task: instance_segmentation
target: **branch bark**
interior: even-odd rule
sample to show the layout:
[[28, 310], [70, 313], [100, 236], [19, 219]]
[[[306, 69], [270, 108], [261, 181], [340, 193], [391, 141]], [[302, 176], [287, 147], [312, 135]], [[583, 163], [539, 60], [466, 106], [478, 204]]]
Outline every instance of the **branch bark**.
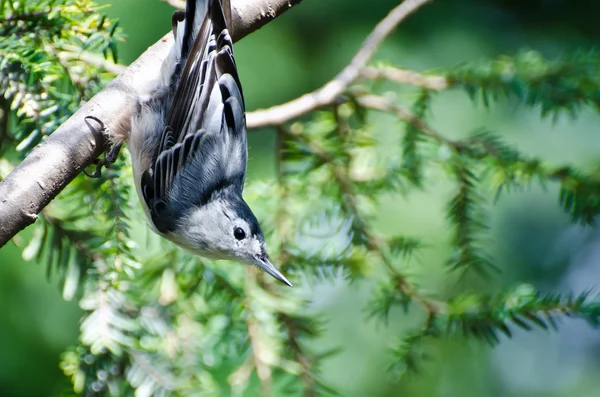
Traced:
[[[85, 122], [85, 117], [90, 115], [104, 121], [110, 129], [129, 121], [129, 117], [136, 104], [135, 95], [148, 81], [158, 75], [162, 61], [167, 55], [172, 43], [172, 35], [169, 33], [150, 48], [105, 88], [82, 107], [41, 144], [36, 147], [19, 166], [0, 183], [0, 248], [4, 245], [17, 233], [35, 221], [39, 212], [78, 174], [101, 154], [107, 146], [106, 137], [91, 130]], [[235, 42], [260, 28], [293, 6], [299, 4], [302, 0], [232, 0], [233, 31], [232, 36]], [[164, 26], [168, 26], [167, 18]]]
[[387, 80], [402, 84], [407, 84], [429, 90], [439, 91], [447, 89], [450, 85], [450, 83], [447, 78], [442, 76], [424, 75], [413, 71], [401, 69], [393, 67], [385, 67], [381, 68], [371, 67], [365, 67], [360, 70], [360, 77], [367, 79]]
[[180, 10], [185, 10], [186, 4], [185, 5], [185, 0], [163, 0], [167, 3], [173, 7]]

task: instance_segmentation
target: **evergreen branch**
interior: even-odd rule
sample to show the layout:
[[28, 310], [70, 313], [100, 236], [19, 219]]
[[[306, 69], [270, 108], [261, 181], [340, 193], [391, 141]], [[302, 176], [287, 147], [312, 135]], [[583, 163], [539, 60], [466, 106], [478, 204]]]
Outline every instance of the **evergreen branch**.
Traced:
[[[0, 97], [0, 156], [3, 156], [9, 143], [9, 145], [13, 146], [14, 142], [13, 138], [9, 134], [9, 115], [10, 109], [9, 102], [5, 97]], [[0, 175], [0, 179], [4, 179], [7, 175]]]
[[570, 213], [572, 219], [587, 224], [596, 224], [596, 218], [600, 213], [600, 179], [597, 173], [591, 176], [585, 176], [570, 167], [565, 167], [554, 171], [549, 175], [561, 181], [561, 187], [559, 195], [560, 204], [563, 206], [564, 210]]
[[260, 332], [260, 326], [254, 317], [254, 314], [250, 314], [247, 319], [248, 329], [248, 333], [250, 340], [253, 360], [256, 371], [262, 390], [262, 395], [266, 397], [271, 396], [272, 371], [270, 365], [263, 358], [264, 354], [262, 350], [264, 341], [261, 340]]
[[301, 367], [301, 371], [300, 376], [305, 386], [305, 390], [304, 397], [317, 397], [317, 380], [313, 374], [312, 366], [313, 366], [312, 360], [306, 355], [301, 346], [298, 339], [298, 331], [292, 317], [282, 313], [281, 319], [287, 330], [287, 342], [294, 355], [295, 361], [299, 363]]
[[595, 224], [595, 218], [600, 212], [599, 198], [600, 184], [600, 175], [596, 172], [586, 175], [570, 166], [550, 167], [537, 158], [527, 158], [492, 134], [483, 132], [456, 144], [459, 150], [475, 160], [492, 159], [493, 163], [491, 169], [491, 177], [497, 198], [503, 189], [516, 184], [529, 184], [531, 180], [536, 179], [543, 183], [548, 180], [560, 183], [560, 190], [559, 201], [565, 211], [569, 213], [574, 221], [579, 221], [586, 224]]
[[245, 297], [242, 302], [248, 312], [245, 319], [250, 345], [250, 356], [238, 370], [230, 376], [230, 383], [234, 386], [242, 386], [247, 384], [251, 375], [253, 369], [255, 369], [261, 386], [262, 395], [266, 397], [271, 396], [272, 371], [270, 363], [265, 360], [269, 353], [266, 348], [263, 332], [259, 321], [256, 317], [254, 305], [258, 305], [258, 302], [252, 302], [252, 295], [256, 288], [259, 288], [257, 284], [259, 276], [254, 268], [247, 267], [245, 281]]
[[[99, 360], [108, 351], [113, 358], [130, 357], [136, 342], [136, 333], [139, 327], [136, 321], [140, 315], [131, 299], [131, 289], [125, 287], [119, 273], [125, 271], [131, 273], [129, 269], [139, 267], [130, 250], [132, 243], [129, 237], [127, 217], [124, 211], [128, 206], [129, 186], [123, 179], [129, 180], [129, 175], [120, 171], [122, 163], [118, 162], [107, 171], [106, 178], [91, 180], [81, 177], [56, 204], [72, 208], [74, 202], [80, 203], [93, 202], [92, 208], [85, 206], [81, 213], [71, 210], [70, 219], [71, 223], [81, 223], [81, 217], [88, 218], [95, 212], [101, 215], [103, 222], [94, 222], [87, 226], [78, 226], [85, 231], [89, 229], [93, 236], [82, 243], [85, 247], [94, 246], [93, 261], [88, 259], [88, 263], [93, 262], [93, 266], [88, 269], [83, 297], [80, 303], [81, 308], [88, 311], [81, 323], [81, 347], [89, 350], [90, 359]], [[154, 376], [144, 371], [144, 366], [138, 362], [132, 362], [127, 372], [127, 376], [133, 386], [158, 389], [161, 385]], [[87, 372], [98, 371], [89, 376], [101, 378], [102, 368], [88, 367]], [[99, 232], [97, 224], [110, 223], [111, 230]], [[91, 190], [96, 197], [92, 201], [88, 196]], [[101, 380], [102, 385], [106, 385], [106, 381]]]
[[388, 239], [387, 243], [389, 246], [390, 250], [393, 255], [402, 257], [404, 259], [408, 259], [419, 249], [425, 247], [420, 240], [413, 237], [402, 236], [398, 236]]
[[262, 110], [255, 111], [247, 114], [247, 125], [249, 129], [261, 127], [276, 126], [314, 110], [334, 103], [347, 89], [353, 82], [361, 76], [361, 71], [374, 54], [379, 45], [395, 30], [398, 25], [414, 12], [432, 0], [404, 0], [401, 4], [394, 8], [384, 19], [380, 21], [363, 43], [348, 65], [333, 79], [317, 90], [302, 96], [287, 103]]
[[534, 178], [543, 183], [548, 180], [559, 182], [561, 187], [559, 200], [565, 211], [569, 213], [573, 220], [588, 224], [594, 224], [594, 219], [600, 212], [600, 206], [598, 202], [600, 187], [600, 176], [597, 171], [591, 174], [586, 175], [570, 166], [564, 166], [552, 167], [544, 164], [541, 159], [525, 157], [517, 150], [502, 142], [500, 138], [489, 133], [484, 132], [462, 141], [458, 141], [454, 143], [457, 150], [475, 160], [493, 160], [490, 168], [492, 183], [498, 197], [504, 188], [509, 189], [511, 186], [529, 184]]
[[58, 276], [63, 289], [63, 298], [67, 300], [72, 299], [78, 289], [79, 284], [89, 265], [102, 257], [95, 249], [102, 239], [95, 228], [82, 228], [74, 223], [83, 217], [91, 216], [89, 211], [78, 214], [71, 213], [68, 217], [64, 218], [53, 215], [54, 211], [49, 208], [45, 208], [42, 213], [42, 218], [34, 230], [33, 235], [27, 246], [23, 249], [22, 256], [26, 261], [37, 257], [37, 262], [45, 262], [47, 277], [51, 276], [54, 270]]
[[497, 137], [488, 133], [481, 133], [464, 140], [453, 140], [442, 135], [433, 129], [423, 120], [410, 110], [383, 97], [375, 95], [362, 95], [355, 98], [360, 106], [370, 109], [393, 113], [412, 127], [419, 130], [430, 140], [448, 148], [457, 155], [464, 156], [472, 161], [485, 160], [492, 160], [493, 178], [492, 182], [496, 190], [496, 195], [500, 194], [503, 188], [518, 184], [525, 184], [536, 178], [542, 182], [549, 180], [561, 183], [560, 203], [573, 219], [584, 223], [593, 224], [595, 218], [600, 212], [599, 196], [597, 192], [600, 191], [600, 176], [596, 173], [589, 175], [585, 175], [569, 166], [550, 167], [538, 159], [525, 157], [516, 150], [505, 144]]
[[[89, 38], [93, 36], [86, 34], [91, 30], [100, 31], [105, 28], [102, 22], [110, 21], [96, 12], [103, 7], [96, 6], [92, 0], [79, 0], [74, 2], [65, 0], [46, 0], [37, 2], [21, 2], [18, 11], [14, 8], [8, 13], [6, 7], [2, 7], [2, 3], [8, 4], [7, 0], [0, 3], [0, 10], [3, 14], [0, 18], [0, 38], [10, 41], [16, 38], [23, 40], [44, 37], [63, 38], [75, 34], [82, 38]], [[102, 23], [97, 24], [79, 23], [83, 19]]]
[[[277, 229], [279, 233], [280, 244], [279, 255], [279, 264], [283, 270], [296, 260], [287, 247], [287, 243], [293, 239], [293, 226], [291, 223], [292, 216], [289, 212], [289, 207], [291, 204], [289, 188], [283, 163], [286, 161], [286, 151], [284, 150], [285, 138], [291, 134], [284, 126], [278, 126], [277, 131], [276, 156], [276, 163], [278, 183], [280, 191], [280, 199], [278, 208], [277, 223]], [[305, 352], [299, 341], [299, 337], [305, 335], [314, 336], [315, 332], [311, 330], [308, 324], [303, 325], [298, 323], [299, 319], [283, 312], [279, 314], [279, 319], [285, 328], [287, 341], [286, 344], [292, 351], [294, 360], [300, 365], [300, 377], [304, 385], [304, 397], [316, 397], [318, 394], [319, 386], [328, 388], [317, 379], [314, 371], [315, 359], [311, 357]], [[269, 291], [271, 286], [265, 284], [265, 288]], [[339, 129], [341, 135], [344, 132]]]
[[393, 277], [396, 288], [410, 300], [414, 300], [423, 306], [428, 313], [435, 313], [443, 311], [443, 303], [430, 299], [419, 294], [418, 289], [396, 270], [394, 265], [391, 259], [387, 253], [388, 247], [385, 240], [371, 231], [367, 223], [362, 217], [356, 201], [356, 193], [354, 189], [353, 183], [348, 174], [347, 168], [339, 164], [339, 159], [335, 156], [323, 149], [314, 142], [308, 141], [305, 135], [300, 136], [294, 136], [295, 139], [303, 141], [314, 155], [318, 158], [321, 163], [328, 164], [331, 168], [334, 180], [339, 187], [341, 194], [342, 205], [346, 212], [351, 216], [355, 233], [355, 238], [359, 239], [358, 243], [364, 244], [368, 250], [377, 254], [388, 271]]
[[65, 395], [73, 395], [79, 396], [84, 395], [92, 397], [106, 395], [107, 392], [119, 390], [121, 385], [125, 385], [124, 378], [124, 368], [127, 361], [125, 357], [116, 357], [107, 352], [97, 355], [93, 355], [88, 347], [80, 346], [70, 347], [66, 352], [62, 354], [60, 366], [66, 376], [71, 377], [73, 388]]
[[415, 332], [409, 332], [398, 341], [391, 351], [391, 362], [387, 370], [397, 376], [402, 376], [407, 373], [415, 373], [419, 372], [420, 362], [429, 357], [424, 348], [424, 340], [429, 336], [426, 332], [420, 331]]
[[[337, 395], [337, 393], [324, 383], [317, 375], [317, 363], [326, 355], [317, 356], [306, 353], [300, 342], [300, 337], [315, 337], [320, 333], [319, 324], [314, 318], [296, 314], [300, 306], [298, 302], [290, 301], [290, 296], [282, 297], [276, 284], [264, 282], [264, 275], [249, 267], [246, 271], [245, 288], [246, 292], [243, 304], [247, 312], [246, 322], [248, 335], [252, 352], [250, 356], [235, 373], [230, 376], [230, 383], [234, 386], [241, 386], [247, 383], [254, 368], [261, 384], [262, 394], [266, 396], [271, 395], [272, 389], [272, 368], [278, 367], [286, 372], [293, 374], [295, 378], [299, 375], [304, 385], [304, 396], [317, 396], [322, 391], [330, 394]], [[271, 345], [275, 342], [282, 343], [281, 349], [291, 350], [294, 366], [287, 360]], [[273, 315], [272, 319], [277, 321], [274, 332], [269, 333], [269, 323], [265, 321], [267, 314]], [[279, 303], [273, 299], [285, 299], [285, 303]], [[299, 303], [304, 305], [304, 300]]]
[[90, 347], [91, 353], [95, 355], [101, 354], [106, 350], [110, 351], [114, 356], [120, 356], [123, 352], [124, 347], [132, 347], [134, 344], [134, 340], [131, 334], [137, 327], [135, 323], [129, 316], [125, 314], [125, 307], [127, 300], [123, 293], [101, 281], [99, 290], [88, 293], [81, 301], [80, 305], [83, 309], [90, 312], [83, 320], [81, 324], [81, 343]]
[[[92, 232], [84, 230], [71, 229], [65, 224], [67, 223], [51, 215], [48, 211], [44, 210], [42, 213], [44, 220], [47, 224], [47, 226], [52, 227], [61, 241], [65, 240], [77, 250], [77, 252], [90, 261], [93, 261], [98, 255], [88, 248], [85, 243], [96, 237]], [[53, 246], [52, 248], [59, 251], [62, 250], [59, 246]], [[30, 244], [37, 244], [33, 240]], [[33, 254], [39, 256], [40, 253]], [[40, 248], [43, 243], [42, 241]]]
[[[277, 230], [279, 234], [279, 258], [278, 262], [281, 269], [288, 268], [290, 264], [296, 262], [294, 255], [288, 249], [287, 245], [293, 238], [293, 230], [292, 217], [289, 211], [291, 205], [290, 188], [287, 182], [287, 175], [284, 164], [287, 159], [285, 147], [285, 138], [291, 134], [284, 126], [278, 126], [277, 130], [275, 151], [278, 186], [280, 194], [276, 219]], [[321, 383], [315, 374], [316, 359], [308, 355], [301, 346], [299, 338], [303, 336], [315, 336], [316, 332], [313, 328], [314, 319], [305, 319], [280, 311], [278, 314], [278, 318], [284, 328], [286, 339], [285, 345], [292, 351], [293, 359], [300, 367], [299, 374], [304, 386], [304, 396], [309, 397], [316, 397], [320, 388], [329, 388]], [[261, 285], [265, 291], [272, 294], [276, 293], [271, 285], [266, 283]]]
[[366, 312], [368, 317], [383, 321], [383, 323], [387, 326], [389, 318], [389, 314], [392, 308], [397, 305], [401, 306], [404, 312], [407, 313], [411, 302], [411, 297], [402, 292], [404, 288], [392, 279], [388, 279], [380, 283], [374, 288], [374, 292], [367, 306]]
[[[66, 222], [53, 217], [45, 210], [43, 214], [47, 227], [42, 222], [39, 228], [44, 230], [32, 239], [23, 253], [24, 258], [33, 254], [31, 248], [39, 247], [39, 251], [35, 254], [39, 259], [44, 255], [47, 259], [47, 276], [50, 277], [53, 265], [55, 267], [63, 287], [63, 298], [67, 300], [72, 299], [76, 292], [88, 266], [98, 258], [97, 254], [88, 246], [99, 238], [91, 231], [71, 229], [66, 226]], [[44, 239], [53, 233], [53, 238], [47, 238], [47, 244], [35, 242], [35, 238]], [[60, 254], [55, 258], [52, 252], [57, 252]]]
[[589, 293], [583, 293], [577, 296], [543, 295], [536, 291], [530, 285], [521, 285], [513, 291], [499, 296], [462, 295], [448, 301], [443, 313], [431, 313], [421, 330], [410, 332], [399, 341], [392, 351], [392, 363], [389, 369], [399, 375], [409, 372], [418, 372], [419, 361], [429, 358], [422, 345], [427, 337], [437, 338], [459, 332], [464, 337], [472, 337], [483, 340], [492, 345], [500, 343], [500, 333], [510, 338], [512, 334], [511, 327], [516, 327], [529, 331], [534, 327], [557, 330], [557, 321], [562, 317], [574, 317], [581, 318], [594, 328], [600, 328], [600, 302], [589, 300]]
[[276, 161], [277, 178], [280, 191], [280, 195], [277, 218], [277, 229], [280, 235], [279, 258], [279, 263], [283, 270], [288, 263], [290, 254], [287, 248], [287, 242], [293, 238], [292, 234], [293, 230], [290, 224], [291, 217], [288, 212], [289, 198], [289, 188], [287, 184], [283, 167], [283, 163], [285, 158], [284, 143], [286, 132], [281, 125], [277, 130], [275, 151]]
[[420, 362], [431, 357], [426, 351], [424, 345], [426, 339], [431, 338], [439, 337], [440, 333], [436, 327], [436, 321], [440, 317], [440, 313], [434, 313], [430, 312], [421, 328], [407, 332], [398, 342], [391, 352], [391, 363], [388, 370], [397, 376], [402, 376], [408, 373], [415, 373], [419, 372]]
[[428, 126], [423, 120], [410, 110], [407, 108], [396, 104], [382, 96], [368, 94], [366, 95], [358, 95], [355, 99], [357, 103], [364, 108], [386, 112], [394, 114], [413, 128], [420, 131], [433, 140], [450, 146], [455, 150], [457, 144], [453, 141], [444, 137]]
[[57, 54], [58, 58], [65, 61], [80, 60], [86, 63], [102, 69], [114, 74], [117, 75], [121, 73], [126, 69], [126, 65], [117, 64], [91, 52], [83, 50], [75, 46], [69, 45], [64, 45], [60, 47], [61, 51]]
[[174, 390], [176, 385], [172, 375], [166, 368], [155, 368], [152, 358], [140, 352], [132, 350], [128, 350], [128, 354], [131, 358], [131, 364], [126, 373], [126, 377], [133, 388], [144, 391], [145, 395], [164, 395]]
[[97, 81], [99, 77], [98, 75], [93, 75], [77, 76], [72, 70], [70, 66], [66, 57], [59, 56], [58, 52], [54, 45], [49, 44], [44, 46], [44, 50], [54, 58], [57, 62], [63, 69], [63, 73], [68, 76], [73, 85], [76, 89], [79, 96], [83, 98], [87, 92], [87, 88], [91, 81]]
[[95, 12], [96, 10], [92, 8], [83, 8], [72, 6], [66, 6], [64, 7], [54, 7], [41, 10], [28, 11], [19, 13], [14, 13], [8, 16], [4, 16], [0, 17], [0, 25], [8, 24], [13, 22], [22, 21], [28, 22], [35, 21], [42, 19], [46, 19], [52, 13], [59, 14], [63, 12], [74, 12], [90, 14]]
[[473, 269], [481, 274], [485, 274], [489, 268], [495, 268], [491, 262], [479, 251], [478, 247], [481, 233], [488, 228], [480, 218], [480, 209], [483, 200], [477, 191], [478, 179], [460, 159], [455, 159], [452, 165], [452, 172], [458, 184], [457, 193], [453, 196], [448, 205], [448, 212], [447, 217], [455, 229], [452, 244], [456, 251], [447, 263], [453, 270], [462, 269]]
[[466, 336], [472, 336], [483, 339], [492, 344], [499, 343], [498, 333], [511, 337], [510, 327], [515, 326], [528, 330], [534, 326], [546, 329], [557, 329], [556, 320], [562, 317], [579, 317], [595, 328], [600, 327], [600, 303], [589, 301], [589, 293], [584, 293], [574, 297], [569, 296], [565, 297], [558, 295], [541, 295], [528, 286], [521, 286], [513, 292], [496, 297], [482, 296], [463, 296], [450, 301], [448, 305], [448, 311], [445, 323], [448, 332], [460, 332]]
[[[334, 353], [334, 351], [329, 352], [322, 355], [316, 355], [307, 353], [300, 343], [300, 337], [315, 338], [321, 333], [320, 325], [317, 319], [303, 315], [292, 314], [288, 313], [289, 309], [282, 308], [279, 312], [277, 317], [284, 328], [285, 342], [285, 347], [291, 350], [294, 361], [300, 366], [298, 371], [304, 385], [304, 397], [316, 397], [322, 391], [332, 395], [338, 395], [338, 393], [323, 382], [319, 377], [317, 373], [318, 361], [328, 355]], [[263, 284], [262, 287], [265, 291], [272, 294], [275, 293], [272, 284]], [[295, 377], [297, 373], [293, 370]]]
[[501, 96], [513, 96], [528, 106], [540, 106], [542, 117], [551, 113], [555, 115], [562, 111], [566, 111], [573, 115], [584, 105], [600, 106], [600, 99], [597, 94], [600, 89], [600, 78], [597, 72], [600, 61], [600, 54], [596, 52], [578, 52], [553, 60], [544, 59], [542, 55], [535, 51], [526, 51], [513, 57], [503, 56], [497, 59], [484, 61], [478, 64], [462, 66], [450, 71], [447, 76], [449, 85], [463, 87], [473, 99], [479, 94], [485, 105], [489, 104], [491, 98]]
[[[106, 122], [110, 130], [123, 130], [128, 123], [131, 113], [136, 105], [136, 95], [159, 71], [162, 61], [166, 56], [172, 43], [172, 34], [169, 34], [150, 48], [118, 77], [83, 106], [46, 139], [44, 144], [37, 146], [15, 170], [0, 183], [0, 222], [0, 248], [4, 245], [18, 232], [36, 220], [39, 212], [78, 174], [104, 151], [108, 142], [105, 136], [89, 129], [85, 122], [85, 116], [92, 115]], [[267, 23], [301, 1], [275, 0], [232, 0], [234, 22], [233, 37], [236, 41]], [[270, 12], [265, 12], [268, 5]]]
[[[422, 187], [422, 177], [423, 160], [422, 156], [419, 152], [419, 147], [425, 138], [420, 129], [416, 128], [413, 125], [409, 124], [402, 139], [402, 167], [408, 172], [407, 176], [414, 185]], [[413, 106], [413, 112], [415, 116], [420, 119], [424, 119], [425, 114], [429, 106], [430, 95], [428, 91], [424, 90], [419, 98]]]
[[[94, 4], [90, 1], [86, 0], [67, 8], [69, 12], [58, 6], [61, 12], [49, 15], [49, 27], [34, 21], [29, 24], [19, 23], [14, 26], [25, 27], [26, 33], [21, 36], [8, 30], [5, 35], [0, 34], [0, 90], [8, 103], [10, 113], [15, 115], [20, 128], [11, 131], [10, 141], [15, 142], [17, 151], [26, 152], [40, 142], [44, 135], [48, 135], [73, 113], [78, 102], [87, 99], [97, 92], [103, 84], [107, 83], [108, 74], [99, 73], [91, 64], [79, 64], [75, 68], [72, 62], [58, 56], [58, 47], [68, 46], [80, 49], [87, 48], [91, 51], [103, 51], [107, 56], [111, 51], [116, 58], [116, 41], [123, 38], [117, 24], [97, 13], [88, 14], [84, 12]], [[48, 6], [51, 1], [45, 1], [37, 6]], [[24, 8], [30, 5], [21, 3]]]

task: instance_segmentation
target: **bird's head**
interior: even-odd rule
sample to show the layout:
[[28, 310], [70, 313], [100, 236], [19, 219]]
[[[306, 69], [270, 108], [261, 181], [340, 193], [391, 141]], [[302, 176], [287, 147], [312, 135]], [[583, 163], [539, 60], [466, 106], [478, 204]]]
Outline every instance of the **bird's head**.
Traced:
[[226, 259], [255, 265], [276, 279], [290, 286], [293, 286], [280, 271], [270, 262], [263, 234], [257, 219], [245, 201], [239, 195], [227, 195], [213, 199], [203, 205], [192, 209], [189, 215], [184, 217], [175, 234], [168, 237], [178, 244], [191, 251], [203, 256], [219, 259]]

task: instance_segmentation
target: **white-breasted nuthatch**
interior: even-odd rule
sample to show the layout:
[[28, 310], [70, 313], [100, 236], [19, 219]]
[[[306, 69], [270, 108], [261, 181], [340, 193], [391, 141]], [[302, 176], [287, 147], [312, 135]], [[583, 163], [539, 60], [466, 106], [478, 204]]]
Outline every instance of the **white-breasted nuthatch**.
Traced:
[[247, 161], [247, 145], [244, 98], [233, 54], [233, 44], [228, 28], [231, 24], [231, 10], [229, 0], [188, 0], [185, 13], [177, 11], [173, 16], [174, 45], [162, 66], [160, 82], [148, 100], [141, 102], [131, 121], [129, 140], [136, 189], [145, 212], [155, 232], [194, 253], [213, 259], [228, 259], [255, 265], [287, 285], [292, 285], [269, 260], [262, 231], [256, 217], [242, 197]]

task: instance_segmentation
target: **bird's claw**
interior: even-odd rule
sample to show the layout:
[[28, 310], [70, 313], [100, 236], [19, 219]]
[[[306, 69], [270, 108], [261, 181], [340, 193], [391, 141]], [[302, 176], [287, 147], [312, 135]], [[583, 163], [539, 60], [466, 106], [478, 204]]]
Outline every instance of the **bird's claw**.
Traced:
[[[85, 175], [91, 178], [99, 178], [101, 174], [102, 167], [109, 168], [112, 164], [116, 162], [122, 146], [122, 142], [116, 144], [113, 144], [105, 155], [103, 159], [97, 159], [92, 163], [96, 165], [95, 171], [90, 174], [85, 170], [83, 171]], [[108, 137], [110, 136], [109, 131], [105, 124], [101, 120], [94, 116], [86, 116], [85, 121], [89, 128], [96, 133], [100, 133]], [[88, 120], [93, 120], [101, 126], [98, 128], [92, 125]]]

